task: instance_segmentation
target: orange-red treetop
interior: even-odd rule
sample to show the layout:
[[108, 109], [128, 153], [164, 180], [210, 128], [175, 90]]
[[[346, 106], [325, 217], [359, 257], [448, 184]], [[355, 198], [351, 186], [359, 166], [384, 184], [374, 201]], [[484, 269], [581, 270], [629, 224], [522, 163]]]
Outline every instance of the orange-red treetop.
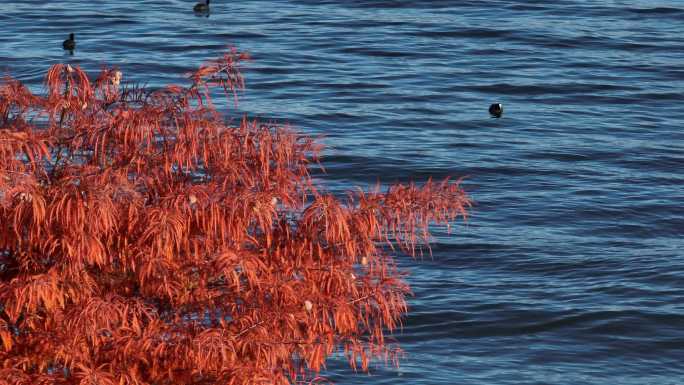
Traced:
[[163, 89], [127, 88], [120, 84], [121, 72], [107, 68], [92, 82], [80, 68], [55, 64], [46, 75], [46, 96], [34, 95], [18, 81], [5, 78], [0, 89], [0, 383], [23, 384], [288, 384], [315, 381], [327, 358], [338, 350], [346, 354], [352, 367], [366, 370], [373, 357], [394, 358], [398, 347], [385, 341], [384, 333], [395, 329], [406, 311], [405, 296], [409, 290], [391, 256], [395, 246], [412, 255], [428, 240], [428, 223], [447, 223], [465, 214], [470, 201], [456, 182], [397, 185], [381, 191], [351, 193], [344, 202], [314, 188], [307, 169], [319, 150], [313, 141], [284, 127], [243, 119], [238, 126], [226, 124], [211, 102], [210, 89], [216, 85], [235, 97], [244, 84], [238, 68], [248, 56], [233, 50], [190, 75], [190, 87], [169, 86]]

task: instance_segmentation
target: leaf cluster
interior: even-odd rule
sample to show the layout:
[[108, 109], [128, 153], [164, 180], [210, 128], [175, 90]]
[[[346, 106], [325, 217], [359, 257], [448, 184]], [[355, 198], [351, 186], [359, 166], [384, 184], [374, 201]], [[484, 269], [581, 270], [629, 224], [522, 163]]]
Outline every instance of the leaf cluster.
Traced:
[[308, 172], [321, 150], [313, 140], [282, 126], [245, 118], [235, 124], [225, 121], [211, 102], [211, 89], [217, 87], [235, 98], [244, 85], [240, 68], [249, 55], [232, 50], [189, 75], [190, 85], [152, 89], [121, 84], [122, 72], [108, 67], [92, 80], [78, 67], [57, 64], [47, 71], [44, 95], [35, 95], [17, 80], [6, 78], [0, 85], [0, 382], [11, 384], [286, 384], [323, 381], [317, 377], [331, 354], [344, 353], [352, 367], [367, 371], [372, 358], [395, 359], [399, 349], [384, 336], [401, 325], [409, 290], [392, 257], [395, 247], [414, 256], [429, 239], [428, 227], [431, 222], [447, 223], [466, 214], [470, 201], [457, 182], [445, 181], [393, 186], [385, 191], [353, 192], [344, 200], [316, 189]]

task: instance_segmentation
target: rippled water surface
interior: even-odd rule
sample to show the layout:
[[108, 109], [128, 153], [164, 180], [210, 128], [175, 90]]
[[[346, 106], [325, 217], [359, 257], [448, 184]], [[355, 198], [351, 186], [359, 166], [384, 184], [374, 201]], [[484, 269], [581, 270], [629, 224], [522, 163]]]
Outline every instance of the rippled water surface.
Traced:
[[[183, 74], [232, 45], [252, 52], [254, 60], [246, 71], [248, 87], [237, 112], [291, 123], [302, 131], [324, 136], [326, 173], [316, 177], [334, 191], [381, 182], [468, 175], [465, 186], [476, 202], [471, 219], [451, 237], [437, 229], [433, 257], [418, 262], [401, 258], [415, 292], [403, 333], [397, 336], [407, 354], [399, 369], [376, 367], [370, 375], [354, 374], [339, 362], [332, 362], [327, 375], [339, 384], [684, 384], [684, 96], [684, 0], [572, 0], [538, 1], [486, 0], [212, 1], [211, 17], [196, 17], [191, 10], [194, 1], [7, 1], [0, 16], [0, 69], [38, 88], [49, 65], [66, 60], [96, 72], [104, 62], [120, 66], [127, 80], [155, 85], [183, 81]], [[74, 56], [63, 53], [60, 42], [73, 30], [79, 44]], [[503, 118], [491, 119], [486, 110], [492, 102], [504, 103]]]

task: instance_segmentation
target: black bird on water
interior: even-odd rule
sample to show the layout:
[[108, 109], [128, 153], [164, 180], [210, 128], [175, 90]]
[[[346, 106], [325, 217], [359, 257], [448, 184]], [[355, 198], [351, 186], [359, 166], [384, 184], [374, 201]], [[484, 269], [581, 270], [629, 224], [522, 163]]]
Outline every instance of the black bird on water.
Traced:
[[76, 46], [75, 37], [74, 33], [70, 33], [69, 38], [69, 39], [63, 41], [63, 49], [66, 50], [72, 51], [74, 50]]
[[503, 112], [503, 107], [501, 103], [494, 103], [496, 104], [491, 104], [489, 108], [489, 112], [492, 117], [500, 118]]
[[209, 4], [210, 0], [205, 0], [205, 3], [198, 3], [193, 7], [194, 12], [208, 12], [209, 10]]

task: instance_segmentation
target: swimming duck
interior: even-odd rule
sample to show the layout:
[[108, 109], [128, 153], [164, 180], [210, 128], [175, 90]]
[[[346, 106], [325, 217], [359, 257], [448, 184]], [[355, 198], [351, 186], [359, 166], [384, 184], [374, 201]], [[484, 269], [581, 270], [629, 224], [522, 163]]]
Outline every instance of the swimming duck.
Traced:
[[489, 112], [492, 116], [492, 117], [500, 118], [503, 112], [503, 107], [501, 103], [494, 103], [496, 104], [491, 104], [489, 108]]
[[74, 33], [70, 33], [69, 38], [69, 39], [63, 41], [63, 49], [72, 51], [74, 50], [76, 46], [75, 37]]
[[198, 3], [193, 7], [194, 12], [208, 12], [209, 10], [209, 4], [210, 0], [205, 0], [205, 3]]

